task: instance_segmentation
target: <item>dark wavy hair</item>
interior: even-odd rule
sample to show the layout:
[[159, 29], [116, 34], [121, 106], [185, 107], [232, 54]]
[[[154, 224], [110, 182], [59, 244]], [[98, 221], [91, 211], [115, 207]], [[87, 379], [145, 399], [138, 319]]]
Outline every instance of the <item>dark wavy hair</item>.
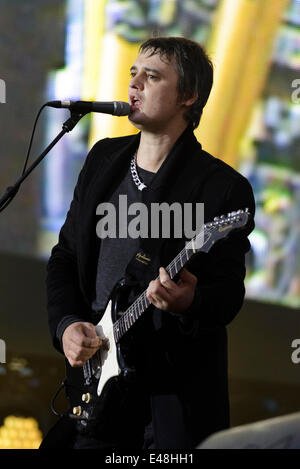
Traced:
[[178, 99], [188, 99], [197, 94], [198, 96], [194, 104], [190, 106], [184, 117], [187, 121], [191, 123], [194, 129], [199, 125], [200, 119], [205, 105], [210, 94], [213, 82], [213, 65], [204, 48], [196, 42], [182, 37], [155, 37], [147, 40], [141, 45], [139, 51], [142, 53], [149, 52], [150, 56], [158, 53], [161, 59], [167, 59], [169, 63], [174, 56], [179, 79], [178, 82]]

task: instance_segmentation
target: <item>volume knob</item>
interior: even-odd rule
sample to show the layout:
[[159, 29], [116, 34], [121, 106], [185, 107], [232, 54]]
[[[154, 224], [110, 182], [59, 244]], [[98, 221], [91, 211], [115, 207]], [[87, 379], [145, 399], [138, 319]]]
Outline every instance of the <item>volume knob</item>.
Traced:
[[85, 393], [87, 394], [83, 394], [82, 397], [82, 401], [86, 403], [89, 403], [91, 399], [91, 397], [90, 393]]
[[77, 406], [73, 408], [73, 414], [77, 416], [80, 416], [82, 412], [82, 410], [81, 406]]

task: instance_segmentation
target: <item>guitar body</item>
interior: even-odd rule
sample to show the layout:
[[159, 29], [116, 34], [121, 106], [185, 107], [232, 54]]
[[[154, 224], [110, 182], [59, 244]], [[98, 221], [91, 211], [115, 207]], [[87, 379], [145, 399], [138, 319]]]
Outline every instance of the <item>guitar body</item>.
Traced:
[[119, 359], [122, 364], [122, 359], [121, 355], [120, 346], [117, 347], [114, 336], [113, 325], [113, 320], [112, 315], [113, 311], [112, 306], [112, 300], [110, 300], [108, 304], [104, 314], [102, 318], [98, 324], [95, 328], [97, 333], [105, 342], [106, 346], [101, 348], [99, 352], [100, 356], [101, 372], [97, 388], [97, 393], [99, 397], [104, 387], [108, 380], [116, 376], [118, 376], [121, 370], [119, 362]]
[[96, 426], [99, 427], [99, 416], [101, 421], [100, 426], [105, 427], [105, 422], [111, 419], [111, 410], [113, 409], [116, 415], [121, 409], [123, 399], [128, 391], [128, 387], [134, 377], [135, 371], [133, 367], [127, 364], [127, 351], [126, 342], [117, 343], [115, 339], [113, 325], [122, 314], [119, 310], [120, 298], [125, 294], [121, 291], [126, 287], [121, 281], [115, 288], [112, 296], [100, 321], [95, 327], [97, 333], [103, 340], [105, 344], [83, 367], [72, 368], [66, 360], [66, 369], [67, 373], [66, 388], [67, 396], [70, 401], [70, 408], [69, 417], [77, 420], [77, 428], [80, 433], [94, 433]]

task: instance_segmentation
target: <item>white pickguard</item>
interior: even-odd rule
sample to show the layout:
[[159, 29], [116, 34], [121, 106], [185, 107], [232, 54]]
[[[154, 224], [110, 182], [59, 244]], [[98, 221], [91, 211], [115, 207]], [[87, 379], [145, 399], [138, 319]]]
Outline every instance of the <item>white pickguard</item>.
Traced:
[[101, 320], [95, 328], [98, 335], [103, 339], [108, 339], [108, 350], [100, 348], [101, 364], [101, 374], [98, 385], [97, 391], [98, 397], [102, 391], [104, 386], [109, 379], [115, 376], [119, 375], [120, 369], [118, 362], [117, 355], [117, 351], [116, 344], [113, 332], [113, 324], [111, 314], [111, 302], [110, 300], [103, 316]]

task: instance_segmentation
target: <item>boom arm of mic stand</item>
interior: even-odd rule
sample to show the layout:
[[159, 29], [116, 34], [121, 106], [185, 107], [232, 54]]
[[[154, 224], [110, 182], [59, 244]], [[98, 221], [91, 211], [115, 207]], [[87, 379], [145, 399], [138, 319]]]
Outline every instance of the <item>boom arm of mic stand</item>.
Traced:
[[57, 136], [47, 147], [41, 154], [16, 182], [14, 185], [7, 188], [5, 193], [0, 200], [0, 212], [4, 210], [9, 204], [12, 199], [14, 198], [23, 182], [28, 176], [43, 159], [56, 144], [66, 133], [71, 131], [76, 125], [79, 121], [87, 113], [77, 113], [71, 112], [71, 116], [63, 123], [62, 130]]

